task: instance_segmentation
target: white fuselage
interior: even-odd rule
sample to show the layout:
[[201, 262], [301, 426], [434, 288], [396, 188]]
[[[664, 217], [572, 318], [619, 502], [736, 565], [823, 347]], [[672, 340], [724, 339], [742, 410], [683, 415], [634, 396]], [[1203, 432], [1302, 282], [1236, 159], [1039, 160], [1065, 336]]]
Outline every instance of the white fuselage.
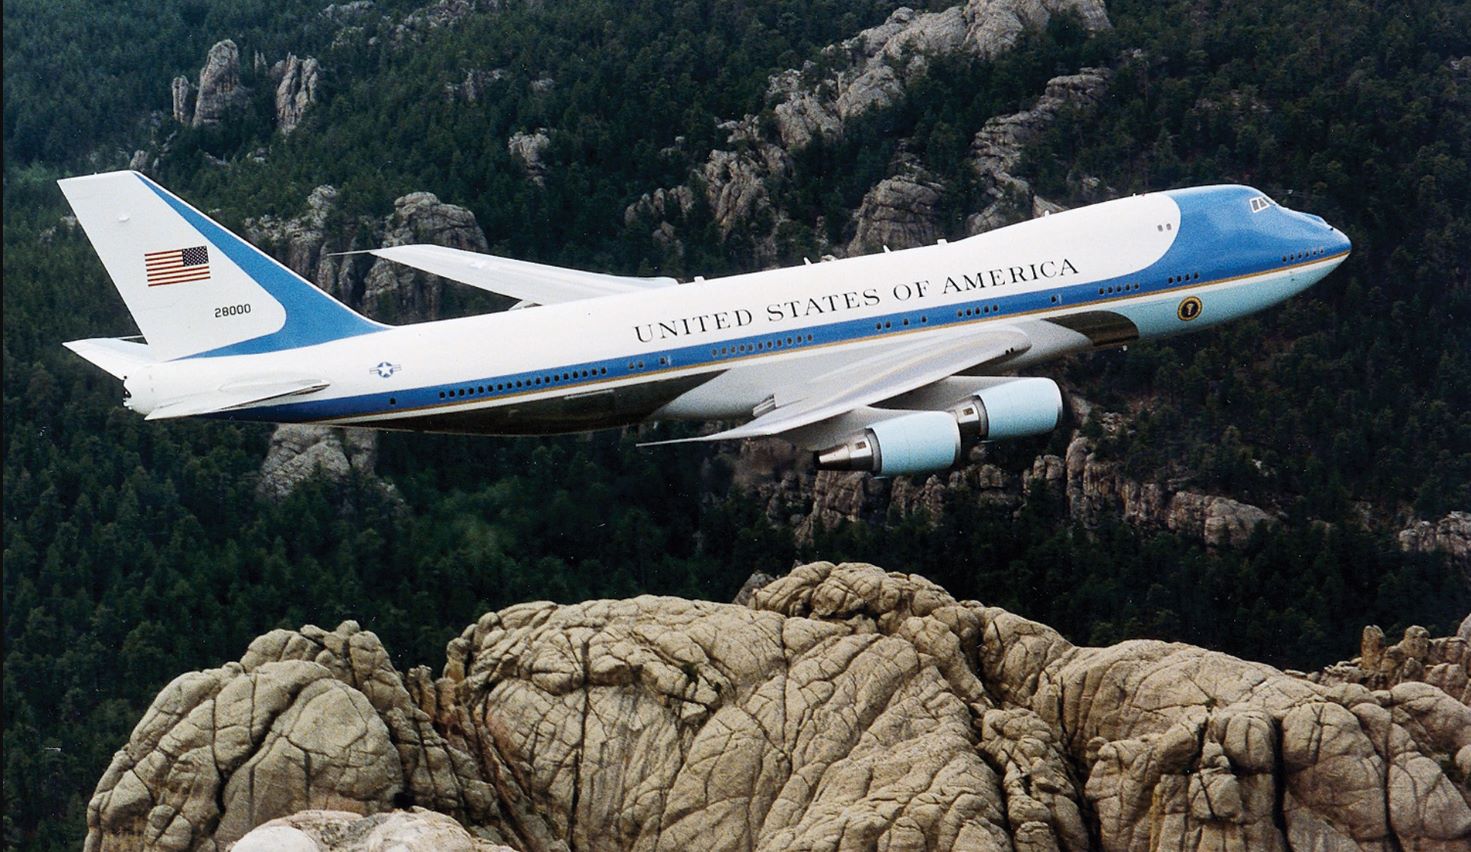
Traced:
[[1246, 202], [1259, 194], [1244, 187], [1216, 187], [1131, 197], [1042, 218], [955, 242], [742, 275], [641, 292], [399, 327], [300, 348], [261, 354], [187, 358], [161, 363], [129, 381], [132, 407], [141, 410], [202, 388], [279, 374], [320, 374], [331, 386], [316, 393], [215, 415], [233, 418], [510, 434], [577, 430], [653, 418], [712, 420], [746, 418], [791, 376], [815, 376], [851, 360], [966, 324], [1016, 328], [1047, 342], [995, 367], [1008, 371], [1068, 352], [1195, 329], [1269, 306], [1311, 285], [1342, 261], [1348, 250], [1347, 238], [1318, 219], [1272, 205], [1258, 212]]

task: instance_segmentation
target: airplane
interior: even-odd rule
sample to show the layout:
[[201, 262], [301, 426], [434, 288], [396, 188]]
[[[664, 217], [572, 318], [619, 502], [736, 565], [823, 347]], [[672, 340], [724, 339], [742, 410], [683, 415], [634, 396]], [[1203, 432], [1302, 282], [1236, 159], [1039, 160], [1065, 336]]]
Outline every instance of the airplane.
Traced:
[[951, 242], [706, 280], [600, 274], [429, 245], [403, 245], [370, 250], [381, 258], [521, 300], [514, 310], [393, 327], [361, 316], [139, 172], [120, 171], [60, 180], [60, 186], [137, 325], [142, 337], [76, 340], [63, 345], [124, 382], [124, 405], [151, 420], [190, 417], [476, 434], [529, 435], [582, 431], [654, 421], [736, 421], [738, 425], [678, 442], [777, 437], [813, 453], [816, 467], [889, 476], [943, 470], [961, 463], [975, 443], [1050, 433], [1063, 418], [1062, 394], [1055, 381], [1014, 374], [1068, 354], [1120, 346], [1211, 326], [1273, 306], [1319, 281], [1349, 256], [1350, 239], [1316, 215], [1289, 210], [1247, 185], [1216, 185], [1147, 193], [1077, 208]]

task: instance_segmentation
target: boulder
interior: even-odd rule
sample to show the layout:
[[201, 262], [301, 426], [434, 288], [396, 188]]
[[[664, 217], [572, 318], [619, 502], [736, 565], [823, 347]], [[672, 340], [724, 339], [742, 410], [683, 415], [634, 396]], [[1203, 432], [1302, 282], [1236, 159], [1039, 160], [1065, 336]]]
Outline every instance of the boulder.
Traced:
[[461, 825], [450, 817], [421, 808], [364, 816], [348, 811], [311, 810], [272, 820], [250, 831], [233, 846], [232, 852], [515, 852], [509, 847], [474, 837]]
[[[430, 842], [461, 849], [468, 836], [525, 849], [1017, 848], [1022, 849], [1463, 849], [1471, 839], [1471, 794], [1463, 780], [1471, 764], [1471, 709], [1430, 684], [1407, 682], [1376, 692], [1352, 683], [1325, 684], [1187, 644], [1135, 640], [1104, 648], [1076, 647], [1055, 630], [997, 608], [957, 600], [925, 578], [854, 564], [813, 563], [750, 591], [746, 606], [647, 596], [572, 604], [524, 603], [485, 615], [449, 643], [439, 679], [420, 666], [400, 675], [376, 637], [348, 621], [336, 629], [275, 630], [255, 641], [238, 663], [180, 677], [161, 694], [103, 778], [89, 808], [87, 849], [220, 849], [266, 823], [264, 842], [307, 849], [356, 837], [370, 849]], [[1429, 659], [1437, 640], [1415, 633], [1405, 641]], [[452, 817], [468, 834], [416, 807]]]

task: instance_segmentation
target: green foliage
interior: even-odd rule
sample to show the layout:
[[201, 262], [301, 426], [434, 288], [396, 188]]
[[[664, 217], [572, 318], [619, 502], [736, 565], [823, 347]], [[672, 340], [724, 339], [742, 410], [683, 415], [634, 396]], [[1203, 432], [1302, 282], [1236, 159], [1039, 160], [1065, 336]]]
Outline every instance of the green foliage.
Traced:
[[[384, 435], [375, 480], [308, 485], [277, 506], [254, 496], [269, 427], [212, 423], [145, 424], [118, 406], [118, 384], [60, 348], [59, 341], [133, 331], [86, 239], [60, 221], [66, 210], [53, 180], [79, 170], [120, 166], [128, 150], [172, 136], [158, 176], [230, 225], [251, 214], [294, 215], [313, 186], [337, 185], [342, 223], [385, 213], [400, 194], [426, 188], [475, 212], [498, 252], [609, 271], [712, 274], [749, 269], [742, 233], [722, 242], [701, 204], [678, 223], [686, 254], [669, 257], [621, 213], [642, 192], [679, 183], [725, 137], [717, 121], [761, 110], [771, 72], [834, 60], [818, 50], [884, 18], [893, 2], [816, 0], [519, 3], [396, 43], [393, 25], [414, 2], [384, 2], [343, 36], [316, 4], [173, 0], [148, 8], [20, 1], [5, 4], [4, 363], [4, 842], [7, 848], [75, 848], [90, 790], [153, 696], [177, 673], [234, 659], [263, 630], [353, 618], [380, 634], [401, 666], [439, 661], [444, 643], [482, 612], [520, 601], [663, 593], [727, 600], [751, 570], [782, 571], [796, 558], [856, 559], [926, 574], [958, 595], [1008, 607], [1088, 643], [1146, 636], [1193, 642], [1281, 664], [1312, 668], [1350, 652], [1362, 623], [1448, 629], [1471, 604], [1464, 581], [1444, 559], [1402, 554], [1387, 536], [1364, 531], [1359, 513], [1430, 517], [1471, 504], [1471, 344], [1467, 335], [1468, 84], [1446, 62], [1471, 52], [1464, 4], [1354, 4], [1350, 10], [1252, 0], [1202, 12], [1197, 3], [1114, 2], [1115, 33], [1089, 38], [1065, 16], [996, 63], [937, 57], [903, 102], [852, 123], [844, 141], [807, 148], [771, 193], [793, 216], [777, 233], [785, 257], [811, 256], [869, 187], [886, 175], [899, 141], [947, 186], [945, 223], [955, 236], [979, 199], [964, 157], [984, 119], [1026, 105], [1049, 77], [1088, 64], [1118, 65], [1113, 90], [1097, 114], [1062, 117], [1025, 167], [1044, 197], [1085, 199], [1084, 174], [1122, 192], [1226, 180], [1247, 181], [1347, 229], [1355, 256], [1321, 286], [1277, 311], [1195, 337], [1072, 361], [1064, 375], [1109, 408], [1137, 407], [1133, 431], [1110, 437], [1096, 420], [1084, 431], [1135, 477], [1174, 479], [1286, 510], [1285, 522], [1238, 551], [1212, 551], [1179, 536], [1070, 524], [1062, 497], [1037, 488], [1015, 515], [958, 491], [933, 526], [917, 516], [825, 530], [799, 549], [785, 520], [737, 493], [702, 448], [635, 449], [623, 433], [527, 440]], [[227, 36], [240, 44], [251, 103], [221, 128], [180, 129], [167, 117], [169, 78], [196, 73], [210, 44]], [[272, 130], [267, 65], [290, 51], [322, 58], [326, 96], [290, 138]], [[545, 187], [529, 182], [505, 149], [508, 135], [541, 126], [552, 136]], [[992, 459], [1013, 473], [1065, 444], [1063, 435], [995, 447]], [[447, 93], [473, 70], [501, 72], [473, 104]]]

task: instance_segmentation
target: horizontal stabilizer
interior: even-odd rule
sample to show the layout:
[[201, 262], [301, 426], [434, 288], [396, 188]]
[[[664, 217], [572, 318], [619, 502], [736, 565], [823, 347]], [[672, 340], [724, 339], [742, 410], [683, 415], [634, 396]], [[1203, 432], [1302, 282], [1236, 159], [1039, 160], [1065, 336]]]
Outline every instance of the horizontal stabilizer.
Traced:
[[96, 338], [66, 342], [62, 345], [117, 378], [124, 380], [134, 369], [160, 360], [153, 356], [148, 345], [135, 339], [117, 338]]
[[368, 253], [436, 275], [520, 300], [537, 304], [549, 304], [637, 292], [677, 285], [677, 280], [667, 277], [644, 278], [612, 275], [564, 268], [433, 245], [402, 245], [369, 250]]
[[327, 380], [312, 378], [236, 382], [223, 385], [217, 390], [193, 395], [160, 406], [147, 415], [146, 420], [167, 419], [220, 412], [290, 396], [303, 395], [327, 388], [330, 384]]

